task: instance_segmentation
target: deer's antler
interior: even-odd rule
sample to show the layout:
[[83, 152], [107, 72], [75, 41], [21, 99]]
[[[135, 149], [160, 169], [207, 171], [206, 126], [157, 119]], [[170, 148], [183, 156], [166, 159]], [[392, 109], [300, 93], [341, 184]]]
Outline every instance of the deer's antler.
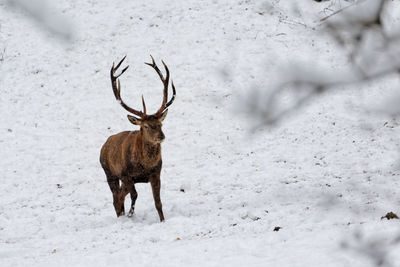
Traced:
[[173, 95], [171, 99], [167, 102], [168, 98], [168, 91], [169, 79], [170, 75], [169, 70], [166, 64], [165, 64], [163, 60], [162, 63], [165, 69], [166, 73], [166, 77], [165, 79], [162, 73], [156, 64], [154, 59], [150, 54], [151, 60], [152, 58], [152, 63], [144, 63], [150, 66], [156, 71], [160, 78], [164, 86], [163, 93], [163, 100], [161, 106], [158, 111], [153, 115], [157, 116], [161, 116], [161, 115], [164, 111], [168, 109], [168, 108], [173, 102], [175, 98], [176, 92], [175, 87], [173, 82], [172, 80], [171, 86], [172, 84]]
[[123, 62], [125, 60], [126, 56], [114, 67], [114, 62], [110, 71], [110, 75], [112, 87], [115, 97], [120, 104], [125, 109], [129, 112], [141, 118], [147, 117], [146, 112], [146, 108], [145, 103], [143, 98], [142, 96], [143, 112], [139, 111], [138, 111], [132, 108], [125, 104], [121, 98], [120, 93], [121, 88], [120, 81], [118, 78], [127, 70], [129, 66], [125, 67], [121, 72], [120, 74], [115, 76], [115, 73], [120, 66]]

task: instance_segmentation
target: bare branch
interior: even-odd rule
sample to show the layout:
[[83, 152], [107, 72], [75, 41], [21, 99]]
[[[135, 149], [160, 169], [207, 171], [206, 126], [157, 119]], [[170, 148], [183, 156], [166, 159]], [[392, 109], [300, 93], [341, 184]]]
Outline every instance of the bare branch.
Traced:
[[58, 37], [68, 41], [72, 41], [73, 33], [71, 23], [60, 15], [54, 14], [54, 13], [49, 6], [49, 2], [45, 0], [9, 0], [5, 2], [11, 7], [17, 8], [25, 12], [31, 16], [40, 26], [46, 29], [54, 34]]
[[[388, 38], [382, 20], [387, 4], [387, 0], [369, 1], [364, 0], [340, 10], [334, 20], [327, 22], [325, 30], [329, 33], [341, 44], [350, 47], [349, 55], [350, 68], [343, 72], [333, 72], [305, 64], [300, 64], [282, 74], [281, 82], [274, 86], [262, 104], [254, 105], [260, 101], [254, 101], [254, 94], [250, 100], [254, 104], [249, 108], [260, 115], [261, 125], [269, 125], [274, 124], [309, 101], [313, 97], [326, 91], [348, 85], [366, 82], [390, 75], [394, 73], [400, 73], [400, 34]], [[289, 104], [282, 104], [282, 96], [288, 93], [292, 95], [293, 101]], [[363, 12], [359, 11], [361, 4]], [[329, 16], [323, 19], [328, 20]]]

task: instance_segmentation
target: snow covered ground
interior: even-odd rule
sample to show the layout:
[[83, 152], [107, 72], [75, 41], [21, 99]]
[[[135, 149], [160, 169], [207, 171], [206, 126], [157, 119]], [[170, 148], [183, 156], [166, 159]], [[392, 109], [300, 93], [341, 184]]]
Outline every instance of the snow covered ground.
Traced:
[[[242, 113], [246, 93], [257, 87], [267, 88], [276, 77], [273, 69], [303, 61], [322, 62], [334, 71], [346, 65], [346, 60], [332, 40], [314, 28], [330, 2], [300, 1], [295, 9], [292, 1], [221, 0], [151, 1], [62, 0], [50, 2], [57, 11], [71, 21], [74, 37], [69, 43], [54, 36], [24, 14], [0, 1], [0, 52], [4, 50], [4, 58], [0, 63], [0, 144], [2, 155], [0, 162], [0, 266], [338, 266], [373, 266], [381, 260], [388, 266], [400, 266], [398, 238], [400, 231], [399, 220], [380, 220], [388, 211], [400, 212], [399, 181], [399, 125], [396, 120], [369, 112], [383, 103], [399, 85], [397, 76], [346, 88], [323, 95], [273, 128], [263, 128], [254, 133], [249, 130], [255, 122], [251, 114]], [[110, 135], [134, 128], [126, 118], [126, 112], [116, 103], [110, 86], [109, 71], [112, 63], [126, 55], [130, 67], [121, 80], [123, 98], [132, 106], [140, 108], [140, 95], [145, 96], [149, 112], [155, 111], [161, 102], [162, 86], [155, 72], [143, 63], [150, 60], [149, 54], [167, 63], [177, 89], [177, 98], [163, 124], [167, 140], [163, 143], [162, 198], [166, 222], [159, 223], [149, 184], [139, 184], [135, 216], [116, 218], [112, 203], [112, 196], [98, 160], [101, 146]]]

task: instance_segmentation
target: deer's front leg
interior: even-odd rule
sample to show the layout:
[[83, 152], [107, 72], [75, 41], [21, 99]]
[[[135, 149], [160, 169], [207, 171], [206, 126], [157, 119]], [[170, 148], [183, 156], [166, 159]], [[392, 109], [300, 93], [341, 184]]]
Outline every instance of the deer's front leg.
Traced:
[[135, 186], [136, 185], [132, 184], [130, 192], [131, 198], [131, 206], [130, 210], [128, 214], [128, 217], [131, 217], [133, 215], [135, 207], [135, 203], [138, 196], [137, 192], [135, 188]]
[[151, 185], [153, 194], [153, 197], [155, 202], [155, 206], [159, 215], [160, 220], [161, 222], [164, 221], [164, 217], [162, 209], [162, 205], [160, 197], [160, 190], [161, 186], [160, 179], [160, 175], [158, 174], [150, 180]]

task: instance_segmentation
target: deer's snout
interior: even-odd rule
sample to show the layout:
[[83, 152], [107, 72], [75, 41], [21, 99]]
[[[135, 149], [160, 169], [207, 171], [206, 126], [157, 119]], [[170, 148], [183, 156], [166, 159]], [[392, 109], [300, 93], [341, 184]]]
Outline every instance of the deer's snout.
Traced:
[[162, 142], [165, 138], [165, 137], [164, 133], [161, 132], [158, 136], [158, 141]]

